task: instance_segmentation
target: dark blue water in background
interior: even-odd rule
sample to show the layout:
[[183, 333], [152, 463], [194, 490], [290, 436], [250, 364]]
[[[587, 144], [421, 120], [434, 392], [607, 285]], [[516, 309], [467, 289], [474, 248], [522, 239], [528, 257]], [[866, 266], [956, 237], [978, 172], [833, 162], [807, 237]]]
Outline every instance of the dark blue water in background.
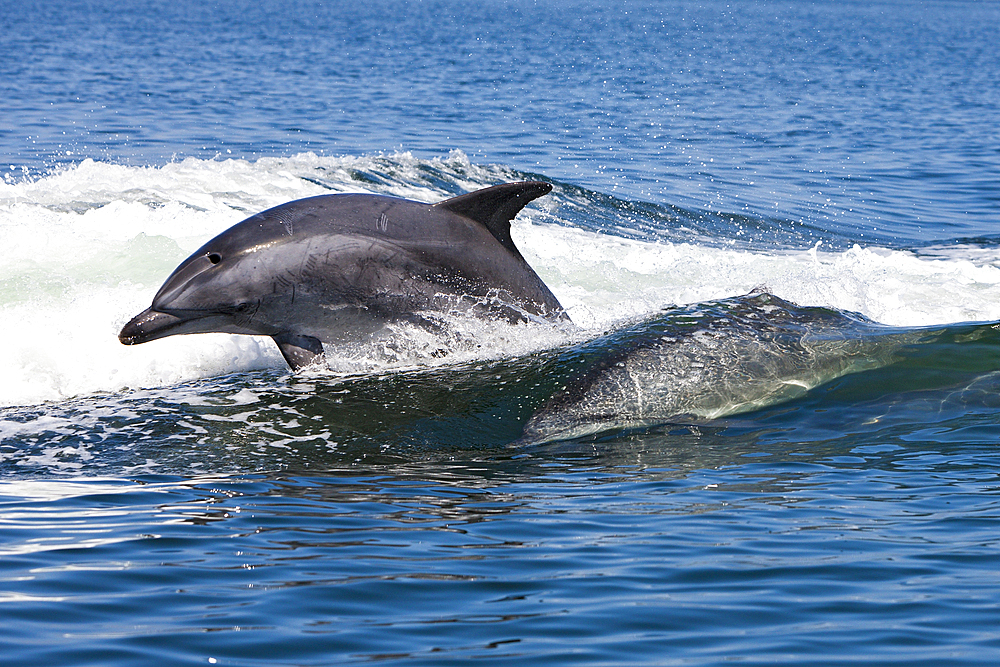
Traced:
[[820, 223], [862, 239], [897, 245], [995, 234], [998, 191], [998, 6], [989, 2], [480, 2], [143, 2], [134, 4], [37, 2], [3, 3], [0, 145], [9, 163], [34, 170], [87, 156], [144, 165], [185, 157], [267, 156], [311, 151], [355, 155], [406, 149], [426, 158], [460, 148], [476, 162], [495, 162], [602, 191], [662, 203]]
[[[540, 664], [995, 664], [1000, 655], [1000, 379], [996, 337], [983, 328], [884, 369], [841, 378], [791, 402], [708, 424], [674, 425], [512, 449], [517, 424], [494, 428], [475, 397], [449, 412], [448, 401], [407, 389], [408, 377], [324, 385], [268, 369], [131, 392], [100, 392], [63, 401], [1, 408], [0, 467], [0, 656], [17, 665], [262, 664], [434, 664], [481, 661]], [[773, 254], [814, 244], [905, 249], [970, 263], [986, 273], [1000, 264], [1000, 4], [989, 2], [219, 2], [0, 2], [0, 163], [7, 186], [36, 181], [52, 192], [55, 175], [88, 159], [140, 169], [192, 158], [216, 160], [297, 156], [390, 156], [366, 162], [372, 182], [407, 183], [398, 153], [410, 151], [430, 180], [436, 159], [460, 149], [471, 162], [576, 188], [594, 205], [563, 221], [640, 238], [681, 240], [664, 212], [679, 209], [719, 244], [746, 230], [754, 251]], [[83, 193], [64, 209], [95, 206]]]

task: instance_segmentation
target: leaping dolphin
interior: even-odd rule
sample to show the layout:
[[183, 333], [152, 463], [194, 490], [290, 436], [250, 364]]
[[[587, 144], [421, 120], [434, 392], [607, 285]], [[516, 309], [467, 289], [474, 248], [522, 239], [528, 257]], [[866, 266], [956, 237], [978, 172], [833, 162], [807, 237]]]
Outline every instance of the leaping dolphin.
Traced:
[[322, 342], [333, 343], [356, 338], [396, 320], [418, 317], [421, 312], [459, 309], [485, 317], [503, 317], [514, 321], [535, 318], [555, 320], [567, 317], [558, 301], [521, 255], [510, 236], [510, 222], [527, 203], [551, 191], [551, 185], [541, 182], [522, 182], [493, 186], [431, 205], [387, 196], [364, 194], [321, 195], [286, 203], [249, 217], [208, 242], [177, 267], [153, 298], [152, 305], [124, 326], [118, 338], [127, 346], [178, 334], [217, 332], [271, 336], [293, 371], [322, 359]]

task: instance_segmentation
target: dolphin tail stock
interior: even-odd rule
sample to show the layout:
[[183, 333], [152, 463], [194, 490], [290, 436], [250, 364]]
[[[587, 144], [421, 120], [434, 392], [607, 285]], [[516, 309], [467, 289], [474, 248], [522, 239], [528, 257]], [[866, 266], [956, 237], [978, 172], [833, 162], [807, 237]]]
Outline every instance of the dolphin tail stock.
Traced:
[[520, 257], [520, 253], [513, 242], [510, 232], [510, 224], [519, 211], [531, 201], [552, 191], [552, 184], [536, 181], [527, 181], [497, 185], [462, 195], [434, 204], [434, 208], [440, 208], [473, 220], [485, 226], [505, 248]]
[[324, 353], [320, 340], [311, 336], [291, 334], [279, 334], [272, 336], [286, 362], [293, 371], [297, 371], [305, 367], [323, 361]]

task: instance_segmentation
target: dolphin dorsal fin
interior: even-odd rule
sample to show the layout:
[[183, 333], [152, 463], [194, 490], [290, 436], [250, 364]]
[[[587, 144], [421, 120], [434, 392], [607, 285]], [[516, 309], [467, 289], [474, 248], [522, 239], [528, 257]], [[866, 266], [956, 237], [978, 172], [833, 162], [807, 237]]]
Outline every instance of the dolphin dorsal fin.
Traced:
[[510, 223], [521, 209], [529, 202], [552, 191], [552, 185], [542, 182], [531, 181], [502, 184], [490, 187], [452, 198], [438, 203], [434, 206], [463, 216], [483, 224], [502, 245], [519, 256], [519, 252], [514, 244], [510, 234]]

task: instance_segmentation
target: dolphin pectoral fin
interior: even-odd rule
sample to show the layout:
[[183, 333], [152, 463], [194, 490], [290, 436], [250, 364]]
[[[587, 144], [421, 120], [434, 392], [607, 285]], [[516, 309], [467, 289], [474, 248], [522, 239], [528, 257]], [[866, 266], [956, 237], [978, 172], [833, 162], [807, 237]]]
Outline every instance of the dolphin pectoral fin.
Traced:
[[292, 370], [296, 371], [322, 360], [324, 354], [321, 342], [316, 338], [310, 336], [291, 334], [280, 334], [271, 337], [278, 346], [283, 357]]

